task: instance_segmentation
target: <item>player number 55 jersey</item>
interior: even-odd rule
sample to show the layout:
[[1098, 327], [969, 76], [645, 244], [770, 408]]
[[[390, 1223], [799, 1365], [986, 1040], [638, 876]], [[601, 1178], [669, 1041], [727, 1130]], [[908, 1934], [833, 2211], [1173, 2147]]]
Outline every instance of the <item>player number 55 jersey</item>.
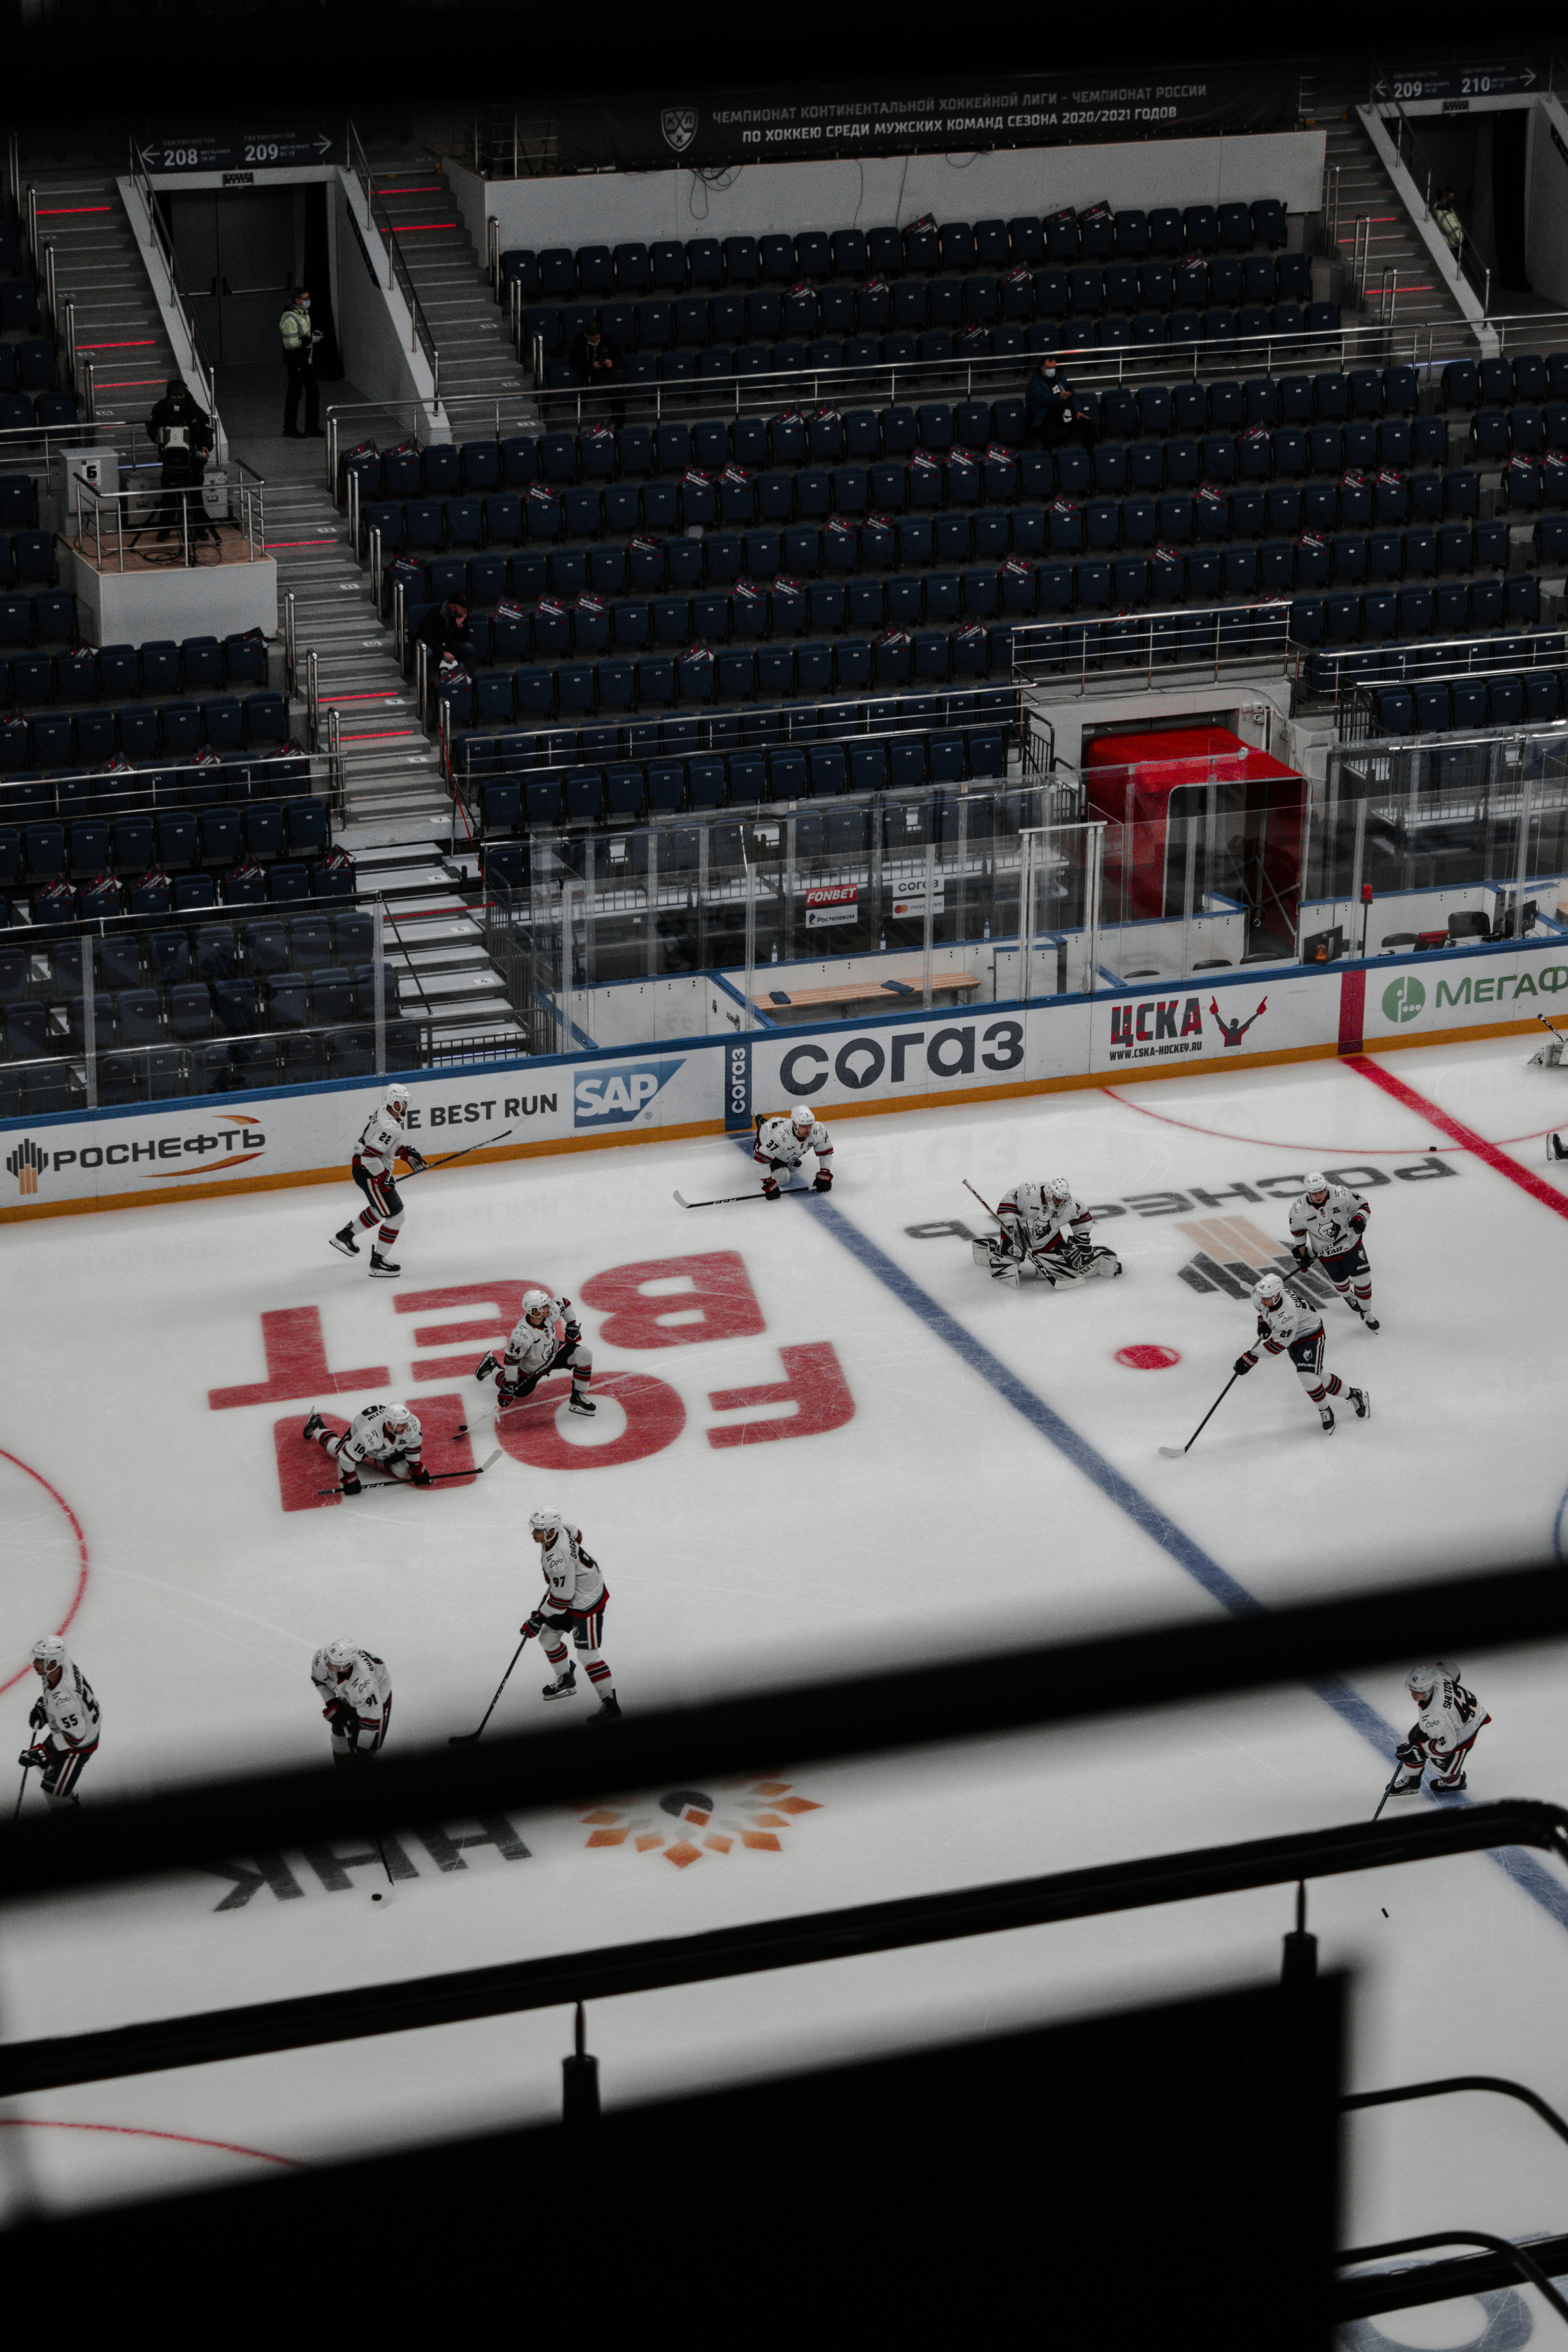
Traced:
[[67, 1663], [58, 1685], [40, 1693], [50, 1744], [59, 1750], [74, 1750], [95, 1744], [99, 1737], [100, 1711], [89, 1685], [74, 1663]]

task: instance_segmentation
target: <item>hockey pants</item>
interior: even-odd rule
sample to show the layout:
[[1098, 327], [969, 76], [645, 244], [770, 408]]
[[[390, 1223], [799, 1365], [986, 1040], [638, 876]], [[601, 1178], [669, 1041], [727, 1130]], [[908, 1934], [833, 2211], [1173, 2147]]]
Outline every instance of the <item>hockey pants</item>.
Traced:
[[1342, 1393], [1342, 1384], [1337, 1375], [1322, 1372], [1322, 1362], [1325, 1337], [1321, 1328], [1315, 1335], [1289, 1344], [1289, 1353], [1310, 1402], [1321, 1408], [1327, 1397]]
[[373, 1724], [358, 1718], [352, 1735], [333, 1725], [331, 1738], [334, 1764], [346, 1764], [372, 1760], [384, 1744], [389, 1728], [392, 1701], [389, 1696], [384, 1706], [379, 1723]]
[[404, 1221], [405, 1210], [395, 1182], [391, 1175], [374, 1176], [357, 1165], [353, 1171], [354, 1181], [365, 1195], [369, 1205], [357, 1215], [360, 1225], [367, 1229], [380, 1222], [379, 1244], [390, 1244], [395, 1240]]
[[541, 1637], [545, 1655], [558, 1677], [564, 1669], [569, 1658], [563, 1634], [569, 1633], [578, 1654], [578, 1662], [584, 1665], [588, 1678], [602, 1700], [615, 1696], [611, 1668], [602, 1654], [605, 1601], [595, 1609], [586, 1612], [563, 1612], [548, 1616]]
[[56, 1751], [53, 1759], [43, 1768], [41, 1779], [42, 1791], [51, 1807], [58, 1808], [74, 1805], [79, 1801], [74, 1792], [82, 1772], [96, 1750], [97, 1741], [89, 1746], [73, 1750]]
[[1455, 1788], [1465, 1773], [1469, 1756], [1483, 1724], [1455, 1749], [1437, 1748], [1414, 1727], [1409, 1739], [1396, 1749], [1396, 1759], [1405, 1771], [1418, 1776], [1428, 1764], [1433, 1769], [1428, 1789], [1439, 1792]]
[[1339, 1296], [1352, 1302], [1363, 1312], [1370, 1311], [1373, 1293], [1370, 1267], [1363, 1244], [1358, 1242], [1353, 1248], [1335, 1256], [1319, 1259], [1316, 1263], [1332, 1283]]
[[[519, 1383], [518, 1398], [529, 1396], [541, 1381], [558, 1371], [570, 1371], [574, 1393], [585, 1393], [591, 1379], [593, 1359], [591, 1349], [585, 1342], [579, 1340], [560, 1348], [542, 1372]], [[508, 1368], [504, 1362], [496, 1370], [498, 1392], [509, 1378]]]

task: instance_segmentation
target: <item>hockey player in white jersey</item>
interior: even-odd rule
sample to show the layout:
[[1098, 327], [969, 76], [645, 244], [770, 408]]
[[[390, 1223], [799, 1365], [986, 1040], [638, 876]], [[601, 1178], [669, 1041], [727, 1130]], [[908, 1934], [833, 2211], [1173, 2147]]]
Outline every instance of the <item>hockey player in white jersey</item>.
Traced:
[[1090, 1245], [1087, 1238], [1093, 1213], [1077, 1201], [1068, 1180], [1060, 1176], [1044, 1181], [1016, 1183], [998, 1203], [996, 1213], [1002, 1234], [974, 1242], [971, 1255], [996, 1278], [1016, 1287], [1024, 1277], [1042, 1280], [1051, 1286], [1096, 1276], [1114, 1276], [1121, 1272], [1121, 1262], [1110, 1250]]
[[311, 1664], [311, 1678], [323, 1702], [322, 1713], [330, 1725], [334, 1764], [342, 1765], [374, 1759], [384, 1744], [389, 1728], [392, 1700], [390, 1675], [384, 1661], [364, 1648], [339, 1640], [318, 1650]]
[[548, 1701], [572, 1696], [575, 1688], [575, 1663], [569, 1660], [563, 1636], [570, 1634], [600, 1699], [598, 1720], [620, 1716], [609, 1664], [601, 1653], [604, 1616], [609, 1595], [598, 1565], [583, 1547], [582, 1530], [553, 1511], [535, 1510], [530, 1517], [533, 1540], [541, 1547], [547, 1591], [519, 1632], [539, 1637], [556, 1676], [542, 1694]]
[[341, 1494], [356, 1496], [363, 1486], [358, 1472], [365, 1461], [374, 1462], [395, 1480], [426, 1487], [433, 1482], [422, 1461], [422, 1424], [405, 1403], [370, 1405], [356, 1415], [348, 1431], [340, 1437], [329, 1429], [320, 1414], [312, 1411], [302, 1428], [305, 1439], [319, 1443], [339, 1468]]
[[510, 1406], [528, 1397], [549, 1372], [569, 1370], [572, 1380], [569, 1411], [581, 1416], [592, 1416], [597, 1409], [587, 1392], [592, 1372], [592, 1354], [574, 1317], [570, 1299], [535, 1289], [524, 1295], [521, 1316], [512, 1330], [501, 1359], [488, 1351], [475, 1370], [474, 1378], [482, 1384], [494, 1376], [499, 1405]]
[[823, 1194], [830, 1191], [833, 1181], [833, 1147], [826, 1127], [802, 1103], [788, 1115], [759, 1115], [756, 1119], [753, 1158], [763, 1169], [763, 1195], [772, 1201], [781, 1197], [780, 1173], [791, 1174], [801, 1166], [807, 1150], [815, 1154], [816, 1167], [812, 1189]]
[[1250, 1298], [1257, 1314], [1258, 1340], [1235, 1360], [1234, 1372], [1244, 1376], [1258, 1365], [1260, 1349], [1272, 1355], [1288, 1353], [1310, 1401], [1318, 1407], [1324, 1433], [1331, 1433], [1336, 1423], [1329, 1397], [1343, 1393], [1360, 1419], [1368, 1418], [1371, 1404], [1365, 1390], [1344, 1386], [1336, 1374], [1323, 1371], [1324, 1332], [1321, 1312], [1289, 1291], [1280, 1275], [1265, 1275], [1253, 1288]]
[[1363, 1237], [1372, 1211], [1366, 1198], [1345, 1185], [1330, 1182], [1326, 1176], [1316, 1172], [1307, 1176], [1305, 1192], [1293, 1202], [1289, 1213], [1290, 1245], [1303, 1273], [1316, 1261], [1342, 1297], [1374, 1334], [1381, 1327], [1372, 1311], [1372, 1276]]
[[387, 1087], [383, 1102], [366, 1122], [353, 1157], [351, 1174], [365, 1196], [366, 1207], [331, 1237], [331, 1245], [348, 1256], [361, 1254], [355, 1228], [381, 1227], [371, 1253], [369, 1274], [375, 1278], [396, 1278], [402, 1268], [385, 1255], [400, 1231], [405, 1214], [396, 1183], [397, 1161], [405, 1161], [412, 1173], [418, 1173], [426, 1164], [421, 1153], [405, 1138], [404, 1129], [408, 1116], [409, 1099], [406, 1087], [395, 1082]]
[[51, 1808], [61, 1809], [78, 1804], [75, 1788], [99, 1744], [101, 1709], [79, 1668], [69, 1658], [62, 1638], [50, 1634], [33, 1644], [32, 1664], [44, 1686], [31, 1710], [28, 1722], [36, 1739], [17, 1759], [24, 1770], [39, 1769], [43, 1792]]
[[1458, 1669], [1436, 1661], [1413, 1670], [1405, 1680], [1418, 1714], [1405, 1741], [1394, 1751], [1400, 1769], [1391, 1783], [1389, 1794], [1410, 1793], [1419, 1789], [1426, 1766], [1434, 1768], [1427, 1790], [1444, 1794], [1466, 1790], [1466, 1768], [1476, 1737], [1491, 1718], [1473, 1692], [1461, 1684]]

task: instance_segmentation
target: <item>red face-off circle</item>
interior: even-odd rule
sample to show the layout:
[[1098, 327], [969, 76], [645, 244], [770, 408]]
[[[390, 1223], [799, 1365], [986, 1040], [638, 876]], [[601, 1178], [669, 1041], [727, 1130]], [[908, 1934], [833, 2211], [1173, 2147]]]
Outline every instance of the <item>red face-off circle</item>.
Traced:
[[1163, 1345], [1144, 1343], [1127, 1347], [1116, 1351], [1114, 1360], [1129, 1369], [1153, 1370], [1171, 1368], [1181, 1360], [1178, 1351]]

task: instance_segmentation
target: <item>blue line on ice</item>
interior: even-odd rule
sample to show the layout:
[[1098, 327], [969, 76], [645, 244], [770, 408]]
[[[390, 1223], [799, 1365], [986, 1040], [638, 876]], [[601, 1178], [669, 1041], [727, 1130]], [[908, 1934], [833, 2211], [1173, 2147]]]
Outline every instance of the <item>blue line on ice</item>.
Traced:
[[[1118, 1471], [1088, 1442], [824, 1196], [813, 1196], [809, 1204], [814, 1213], [868, 1270], [1142, 1529], [1221, 1606], [1234, 1613], [1262, 1610], [1262, 1604]], [[1312, 1681], [1310, 1687], [1377, 1751], [1384, 1767], [1390, 1768], [1397, 1736], [1370, 1704], [1341, 1678]], [[1489, 1857], [1534, 1901], [1568, 1929], [1568, 1891], [1527, 1851], [1510, 1848], [1491, 1851]], [[1457, 1795], [1432, 1801], [1461, 1804], [1468, 1800]]]

